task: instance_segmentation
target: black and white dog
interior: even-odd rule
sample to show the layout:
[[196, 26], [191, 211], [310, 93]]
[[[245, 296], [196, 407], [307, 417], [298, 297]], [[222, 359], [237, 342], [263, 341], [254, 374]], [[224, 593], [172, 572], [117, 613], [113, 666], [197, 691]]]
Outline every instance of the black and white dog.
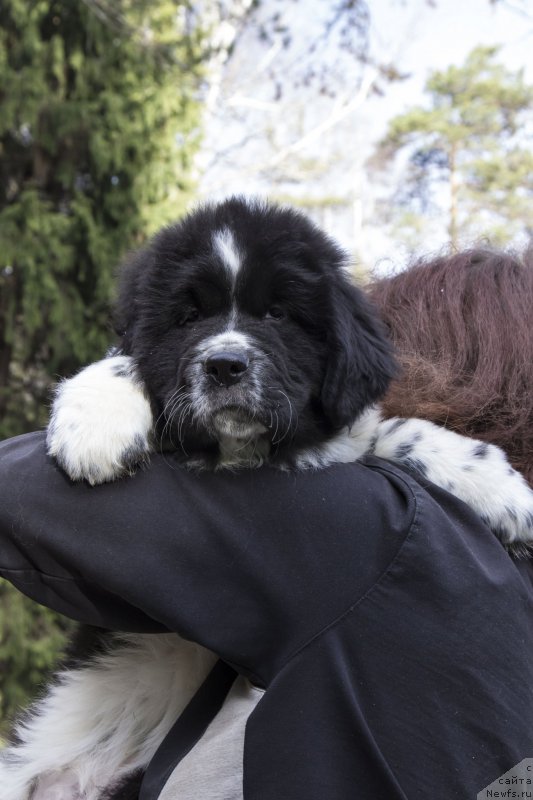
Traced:
[[[124, 269], [116, 313], [116, 326], [120, 341], [115, 354], [85, 369], [58, 387], [48, 434], [49, 451], [72, 478], [100, 483], [128, 473], [162, 446], [174, 448], [187, 466], [210, 468], [258, 466], [266, 460], [287, 469], [319, 468], [334, 462], [349, 462], [371, 453], [418, 470], [427, 479], [451, 491], [478, 512], [505, 544], [528, 543], [533, 539], [533, 493], [498, 448], [459, 436], [420, 419], [381, 420], [378, 405], [397, 369], [384, 329], [362, 292], [349, 282], [344, 252], [306, 218], [290, 209], [234, 198], [220, 204], [205, 206], [158, 234]], [[156, 748], [210, 668], [215, 657], [200, 648], [171, 636], [116, 639], [107, 653], [77, 670], [65, 671], [17, 732], [19, 743], [6, 750], [0, 765], [1, 800], [100, 800], [108, 789], [136, 770], [145, 768]]]

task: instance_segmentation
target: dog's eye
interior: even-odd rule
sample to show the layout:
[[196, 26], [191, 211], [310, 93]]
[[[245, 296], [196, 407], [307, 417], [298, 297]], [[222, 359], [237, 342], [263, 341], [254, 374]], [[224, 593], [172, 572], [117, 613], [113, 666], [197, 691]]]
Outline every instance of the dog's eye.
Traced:
[[200, 316], [200, 311], [196, 308], [191, 308], [185, 312], [180, 318], [178, 322], [179, 325], [184, 325], [199, 320]]
[[266, 314], [266, 318], [271, 318], [277, 320], [279, 320], [285, 317], [285, 313], [283, 308], [278, 305], [272, 305], [268, 310]]

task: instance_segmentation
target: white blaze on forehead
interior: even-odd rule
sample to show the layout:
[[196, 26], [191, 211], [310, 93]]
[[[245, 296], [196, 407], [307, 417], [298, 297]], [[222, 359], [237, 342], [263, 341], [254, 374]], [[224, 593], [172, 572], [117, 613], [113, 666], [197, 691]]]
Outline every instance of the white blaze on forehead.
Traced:
[[212, 238], [213, 246], [215, 252], [221, 260], [225, 268], [233, 279], [234, 279], [242, 265], [241, 257], [232, 232], [227, 227], [214, 233]]

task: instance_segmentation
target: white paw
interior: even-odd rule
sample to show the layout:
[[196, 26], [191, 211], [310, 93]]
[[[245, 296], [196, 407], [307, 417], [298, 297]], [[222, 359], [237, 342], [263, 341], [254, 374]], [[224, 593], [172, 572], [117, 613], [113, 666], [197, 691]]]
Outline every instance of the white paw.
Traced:
[[480, 501], [480, 513], [486, 523], [511, 550], [518, 555], [531, 555], [531, 549], [533, 545], [533, 491], [522, 475], [511, 467], [502, 452], [497, 448], [490, 447], [490, 454], [485, 457], [493, 463], [495, 478], [492, 485], [485, 486], [485, 492]]
[[72, 480], [86, 480], [92, 485], [110, 481], [124, 474], [131, 474], [135, 467], [148, 459], [151, 448], [150, 443], [153, 421], [151, 406], [141, 383], [137, 378], [131, 358], [124, 356], [113, 356], [86, 367], [75, 376], [60, 383], [55, 394], [47, 436], [47, 449]]

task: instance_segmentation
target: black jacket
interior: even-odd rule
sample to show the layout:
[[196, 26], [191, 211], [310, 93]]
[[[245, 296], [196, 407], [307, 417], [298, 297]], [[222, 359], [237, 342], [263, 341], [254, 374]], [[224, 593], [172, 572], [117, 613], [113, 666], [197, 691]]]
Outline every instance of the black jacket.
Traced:
[[215, 651], [226, 663], [268, 690], [247, 723], [243, 791], [246, 800], [440, 800], [475, 798], [484, 787], [533, 752], [533, 589], [531, 564], [513, 562], [475, 514], [454, 497], [377, 458], [320, 471], [289, 474], [266, 468], [251, 471], [192, 474], [176, 466], [170, 457], [154, 457], [151, 468], [129, 479], [96, 488], [70, 482], [45, 455], [43, 434], [37, 433], [0, 443], [0, 573], [31, 598], [80, 621], [127, 631], [174, 631]]

